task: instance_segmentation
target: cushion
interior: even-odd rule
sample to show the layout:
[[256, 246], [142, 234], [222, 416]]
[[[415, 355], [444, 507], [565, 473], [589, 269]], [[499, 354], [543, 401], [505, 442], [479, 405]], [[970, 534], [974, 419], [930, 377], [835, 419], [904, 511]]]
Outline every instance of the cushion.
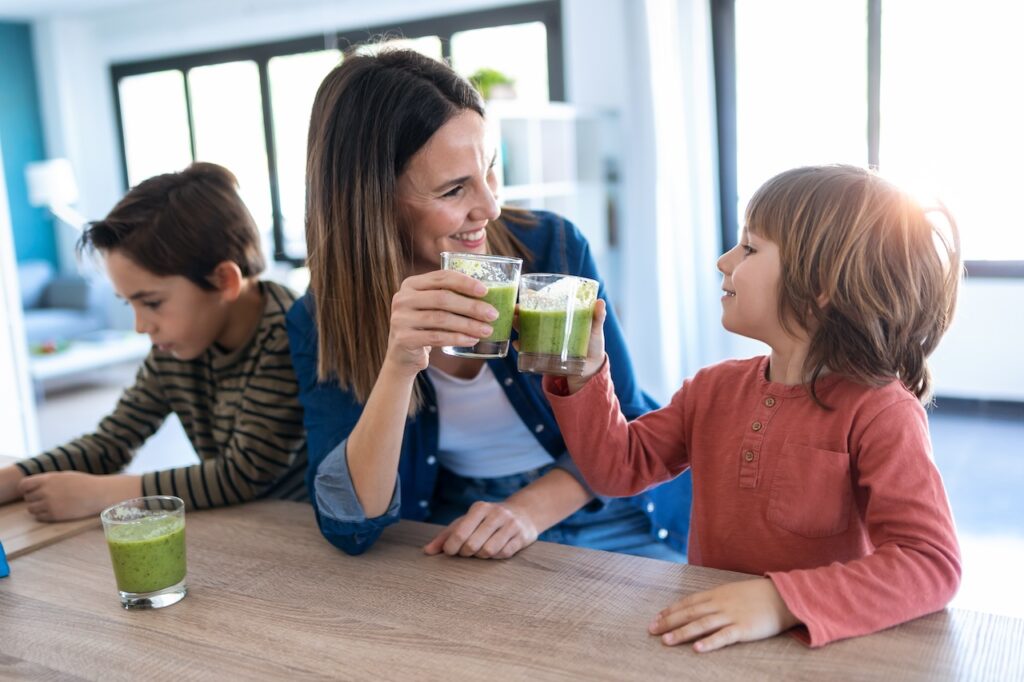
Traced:
[[38, 260], [27, 260], [18, 264], [18, 279], [21, 296], [21, 304], [23, 309], [29, 309], [39, 307], [42, 303], [43, 294], [45, 293], [47, 285], [54, 276], [54, 268], [48, 261]]
[[75, 275], [54, 277], [47, 288], [43, 297], [42, 305], [47, 308], [76, 310], [83, 311], [90, 308], [90, 284], [85, 278]]

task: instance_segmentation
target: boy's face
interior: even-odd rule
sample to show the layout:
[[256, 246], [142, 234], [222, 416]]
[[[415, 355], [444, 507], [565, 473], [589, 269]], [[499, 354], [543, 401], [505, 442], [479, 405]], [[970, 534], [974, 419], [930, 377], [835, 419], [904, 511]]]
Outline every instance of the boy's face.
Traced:
[[147, 334], [155, 346], [181, 360], [190, 360], [199, 356], [224, 334], [228, 321], [228, 306], [223, 302], [219, 291], [205, 291], [183, 276], [158, 276], [140, 266], [119, 251], [113, 250], [105, 254], [106, 268], [117, 295], [131, 305], [134, 311], [136, 332]]
[[781, 262], [778, 246], [773, 242], [743, 229], [737, 245], [720, 257], [717, 264], [719, 270], [723, 273], [722, 324], [729, 331], [764, 342], [775, 348], [788, 337], [779, 320], [779, 294], [781, 279]]

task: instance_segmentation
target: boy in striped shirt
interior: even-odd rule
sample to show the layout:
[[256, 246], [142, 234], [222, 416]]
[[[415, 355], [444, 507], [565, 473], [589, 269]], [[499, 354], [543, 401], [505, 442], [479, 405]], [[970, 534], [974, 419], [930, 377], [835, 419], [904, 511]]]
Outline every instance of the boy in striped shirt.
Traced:
[[[181, 497], [189, 509], [217, 507], [264, 497], [305, 500], [306, 441], [283, 318], [296, 296], [282, 285], [257, 279], [264, 267], [257, 227], [237, 192], [237, 181], [227, 169], [210, 163], [194, 163], [184, 171], [152, 177], [132, 189], [103, 220], [90, 224], [79, 241], [79, 249], [100, 252], [116, 291], [134, 310], [137, 332], [149, 334], [154, 346], [138, 373], [135, 384], [124, 392], [113, 413], [102, 420], [97, 430], [37, 456], [0, 469], [0, 503], [24, 497], [30, 512], [41, 521], [60, 521], [93, 515], [121, 500], [142, 495], [168, 494]], [[178, 416], [200, 460], [194, 465], [139, 475], [118, 474], [172, 411]]]

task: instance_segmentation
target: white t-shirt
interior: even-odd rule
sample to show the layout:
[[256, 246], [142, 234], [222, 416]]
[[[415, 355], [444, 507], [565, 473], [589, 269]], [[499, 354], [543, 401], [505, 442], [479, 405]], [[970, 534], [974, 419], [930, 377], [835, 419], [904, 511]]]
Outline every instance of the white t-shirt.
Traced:
[[438, 458], [441, 465], [458, 475], [471, 478], [496, 478], [532, 470], [553, 462], [551, 455], [542, 447], [524, 423], [505, 394], [486, 362], [477, 376], [471, 379], [463, 379], [452, 376], [434, 367], [428, 367], [427, 371], [436, 392], [439, 421], [439, 445]]

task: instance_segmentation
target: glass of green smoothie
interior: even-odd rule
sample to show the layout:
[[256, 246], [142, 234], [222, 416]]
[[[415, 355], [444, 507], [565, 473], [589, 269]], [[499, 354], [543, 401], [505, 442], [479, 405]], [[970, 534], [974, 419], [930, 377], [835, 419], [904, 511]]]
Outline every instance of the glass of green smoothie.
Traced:
[[522, 372], [565, 375], [582, 375], [589, 344], [594, 307], [598, 291], [598, 281], [570, 275], [538, 273], [523, 275], [520, 283], [519, 306], [519, 344], [518, 369]]
[[474, 346], [443, 346], [443, 352], [453, 356], [477, 358], [502, 358], [507, 355], [523, 259], [511, 257], [451, 252], [441, 252], [441, 269], [458, 271], [482, 282], [487, 286], [487, 293], [480, 299], [498, 309], [499, 317], [490, 323], [493, 331], [491, 335], [479, 340]]
[[179, 602], [186, 594], [186, 562], [184, 504], [181, 498], [170, 496], [148, 496], [126, 500], [104, 510], [100, 515], [110, 554], [122, 606], [127, 609], [161, 608]]

